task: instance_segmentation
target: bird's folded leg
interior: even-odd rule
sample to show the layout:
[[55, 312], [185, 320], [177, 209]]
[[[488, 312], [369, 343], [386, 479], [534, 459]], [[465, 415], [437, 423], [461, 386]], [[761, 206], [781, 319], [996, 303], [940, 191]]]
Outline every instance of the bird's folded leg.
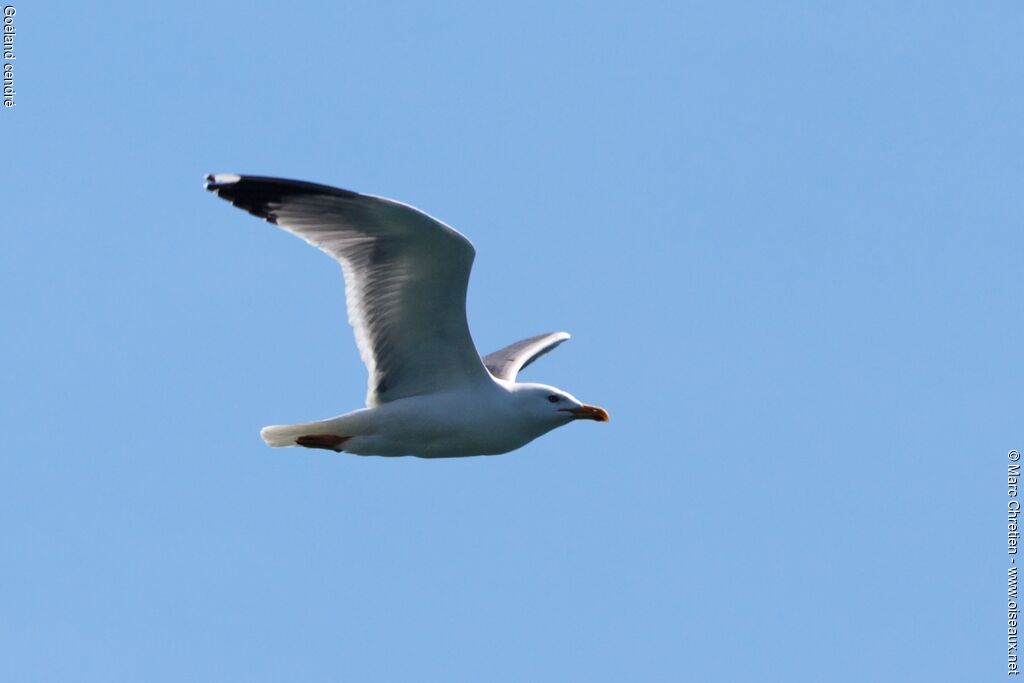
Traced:
[[319, 434], [317, 435], [307, 435], [297, 437], [296, 444], [304, 447], [331, 450], [338, 452], [343, 452], [342, 445], [353, 437], [349, 436], [341, 436], [330, 434]]

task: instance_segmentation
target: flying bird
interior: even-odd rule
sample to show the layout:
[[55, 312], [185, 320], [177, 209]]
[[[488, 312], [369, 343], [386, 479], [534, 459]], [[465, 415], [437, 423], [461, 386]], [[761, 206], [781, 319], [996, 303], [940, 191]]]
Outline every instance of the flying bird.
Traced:
[[467, 287], [475, 250], [468, 238], [442, 222], [413, 207], [394, 200], [306, 182], [259, 176], [215, 174], [206, 176], [206, 189], [236, 206], [281, 227], [331, 256], [343, 266], [348, 317], [368, 376], [366, 407], [329, 419], [299, 424], [268, 426], [261, 430], [262, 439], [271, 447], [301, 446], [362, 455], [398, 456], [407, 455], [430, 458], [502, 454], [517, 449], [544, 434], [575, 420], [609, 421], [605, 409], [583, 403], [565, 391], [544, 384], [516, 382], [518, 372], [569, 338], [566, 332], [542, 334], [515, 343], [481, 358], [472, 342], [465, 311]]

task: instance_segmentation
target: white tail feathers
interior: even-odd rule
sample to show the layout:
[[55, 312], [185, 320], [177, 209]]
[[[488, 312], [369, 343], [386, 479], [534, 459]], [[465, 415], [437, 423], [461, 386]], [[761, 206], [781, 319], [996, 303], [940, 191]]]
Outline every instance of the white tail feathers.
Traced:
[[291, 425], [275, 425], [264, 427], [259, 433], [268, 446], [275, 447], [287, 447], [300, 445], [297, 440], [301, 437], [333, 436], [347, 439], [355, 434], [353, 422], [349, 414], [325, 420]]
[[261, 428], [260, 435], [267, 445], [273, 447], [285, 447], [297, 445], [295, 440], [304, 434], [309, 433], [302, 429], [303, 425], [275, 425]]

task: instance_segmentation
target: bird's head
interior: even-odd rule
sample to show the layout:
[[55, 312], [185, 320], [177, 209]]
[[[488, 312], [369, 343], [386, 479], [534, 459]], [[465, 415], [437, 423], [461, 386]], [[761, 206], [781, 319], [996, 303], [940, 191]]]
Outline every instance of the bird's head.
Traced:
[[532, 383], [515, 383], [513, 392], [521, 411], [539, 421], [548, 422], [556, 426], [580, 419], [585, 419], [603, 422], [609, 421], [609, 415], [603, 408], [583, 403], [564, 391], [547, 385]]

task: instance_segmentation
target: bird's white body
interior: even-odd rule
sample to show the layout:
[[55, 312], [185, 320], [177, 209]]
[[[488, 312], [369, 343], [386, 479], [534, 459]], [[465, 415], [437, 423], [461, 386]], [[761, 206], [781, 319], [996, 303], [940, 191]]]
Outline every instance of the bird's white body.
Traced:
[[511, 451], [574, 419], [608, 420], [605, 410], [583, 404], [565, 392], [545, 385], [516, 383], [517, 372], [570, 337], [562, 331], [528, 338], [481, 358], [471, 338], [465, 313], [465, 297], [475, 249], [461, 233], [415, 208], [392, 200], [305, 182], [266, 177], [220, 174], [207, 177], [207, 189], [245, 210], [275, 224], [330, 255], [343, 267], [349, 320], [363, 361], [368, 370], [367, 407], [324, 421], [264, 428], [260, 435], [272, 447], [304, 446], [363, 455], [445, 457], [500, 454]]
[[349, 436], [342, 445], [345, 452], [361, 455], [439, 457], [454, 457], [501, 454], [517, 449], [553, 429], [574, 420], [568, 413], [560, 413], [543, 420], [520, 409], [522, 401], [516, 396], [516, 384], [497, 380], [484, 390], [480, 387], [463, 388], [397, 400], [374, 407], [356, 410], [334, 418], [305, 424], [265, 427], [260, 434], [270, 446], [291, 446], [299, 436], [323, 434]]

